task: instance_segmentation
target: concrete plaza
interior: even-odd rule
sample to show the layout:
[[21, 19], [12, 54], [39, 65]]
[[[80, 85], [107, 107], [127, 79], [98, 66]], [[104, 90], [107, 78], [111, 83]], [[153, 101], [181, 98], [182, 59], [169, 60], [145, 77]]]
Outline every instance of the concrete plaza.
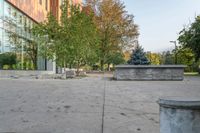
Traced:
[[97, 75], [79, 79], [57, 80], [47, 80], [25, 79], [0, 79], [0, 132], [4, 132], [33, 133], [37, 132], [44, 133], [159, 133], [159, 107], [156, 101], [161, 97], [174, 96], [195, 97], [200, 97], [200, 77], [185, 77], [185, 81], [112, 81], [109, 77], [101, 75]]

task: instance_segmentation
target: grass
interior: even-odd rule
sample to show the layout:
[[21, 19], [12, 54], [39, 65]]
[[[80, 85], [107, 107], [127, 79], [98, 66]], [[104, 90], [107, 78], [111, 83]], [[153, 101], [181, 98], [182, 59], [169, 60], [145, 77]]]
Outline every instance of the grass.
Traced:
[[184, 75], [187, 76], [200, 76], [198, 72], [185, 72]]

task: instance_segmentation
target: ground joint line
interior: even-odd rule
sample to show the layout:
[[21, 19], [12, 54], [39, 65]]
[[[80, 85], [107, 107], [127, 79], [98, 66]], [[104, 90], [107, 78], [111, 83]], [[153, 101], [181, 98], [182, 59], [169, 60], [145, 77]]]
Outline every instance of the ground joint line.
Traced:
[[103, 87], [103, 99], [102, 112], [102, 122], [101, 129], [101, 133], [104, 133], [104, 124], [105, 110], [105, 104], [106, 98], [105, 100], [106, 90], [106, 83], [105, 70], [103, 73], [103, 82], [104, 80]]

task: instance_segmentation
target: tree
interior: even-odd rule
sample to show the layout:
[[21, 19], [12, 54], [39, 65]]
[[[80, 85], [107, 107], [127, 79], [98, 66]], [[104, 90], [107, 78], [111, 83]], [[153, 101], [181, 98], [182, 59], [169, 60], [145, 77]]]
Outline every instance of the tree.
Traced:
[[98, 52], [97, 49], [98, 40], [97, 35], [96, 28], [92, 20], [91, 16], [81, 11], [80, 7], [78, 6], [73, 6], [72, 9], [72, 13], [69, 19], [70, 23], [70, 30], [69, 28], [70, 34], [70, 42], [73, 47], [73, 49], [71, 49], [71, 58], [75, 63], [77, 70], [77, 74], [79, 74], [79, 70], [80, 66], [87, 64], [90, 64], [95, 59]]
[[100, 43], [99, 47], [100, 53], [100, 58], [101, 70], [103, 70], [103, 67], [106, 62], [107, 58], [109, 54], [117, 51], [121, 51], [127, 47], [130, 46], [131, 42], [137, 38], [138, 34], [138, 26], [134, 23], [133, 16], [127, 13], [127, 12], [123, 3], [119, 0], [86, 0], [86, 4], [88, 8], [89, 6], [91, 10], [94, 14], [93, 20], [98, 30], [98, 34], [100, 39]]
[[124, 54], [124, 59], [126, 62], [130, 59], [131, 55], [132, 52], [130, 51], [125, 51]]
[[58, 66], [66, 68], [67, 64], [68, 65], [70, 66], [75, 65], [77, 69], [77, 73], [79, 73], [79, 69], [81, 65], [84, 65], [94, 59], [91, 58], [96, 58], [97, 41], [96, 34], [96, 28], [93, 23], [91, 16], [81, 11], [80, 5], [76, 5], [70, 4], [69, 0], [64, 0], [61, 6], [61, 14], [60, 23], [50, 12], [46, 21], [35, 26], [33, 30], [34, 35], [40, 40], [38, 44], [40, 44], [39, 47], [42, 56], [45, 57], [50, 60], [56, 60]]
[[108, 71], [110, 71], [110, 66], [111, 64], [116, 65], [122, 64], [126, 62], [125, 61], [123, 53], [119, 52], [113, 52], [115, 53], [110, 53], [112, 54], [108, 55], [106, 62], [108, 66]]
[[174, 64], [174, 59], [173, 55], [170, 51], [166, 51], [162, 53], [162, 62], [161, 60], [162, 63], [160, 64], [169, 65]]
[[147, 57], [149, 61], [150, 61], [152, 65], [160, 65], [161, 63], [161, 55], [158, 53], [153, 53], [147, 52]]
[[181, 45], [177, 50], [178, 64], [188, 65], [186, 66], [188, 67], [184, 70], [191, 72], [192, 71], [194, 71], [195, 67], [194, 69], [195, 63], [195, 56], [193, 52], [190, 48], [183, 48]]
[[47, 20], [41, 23], [34, 25], [33, 29], [32, 27], [32, 32], [34, 36], [37, 41], [39, 51], [39, 55], [40, 55], [46, 59], [50, 60], [54, 60], [55, 59], [54, 57], [55, 53], [58, 57], [58, 54], [56, 54], [57, 50], [55, 46], [59, 47], [58, 38], [59, 34], [60, 34], [59, 30], [60, 28], [58, 23], [56, 19], [51, 12], [47, 16]]
[[195, 57], [196, 61], [198, 61], [200, 57], [200, 16], [197, 16], [195, 20], [195, 22], [193, 22], [190, 26], [183, 28], [183, 30], [178, 34], [180, 35], [178, 39], [179, 43], [185, 48], [189, 48], [195, 53]]
[[33, 30], [32, 28], [33, 33], [38, 41], [39, 53], [41, 56], [48, 60], [51, 60], [56, 61], [59, 66], [66, 68], [67, 62], [71, 62], [69, 61], [70, 57], [70, 51], [73, 46], [72, 47], [70, 42], [69, 21], [69, 11], [68, 13], [69, 6], [69, 2], [68, 0], [64, 0], [62, 5], [61, 8], [62, 13], [61, 16], [60, 23], [51, 12], [47, 15], [47, 20], [34, 26]]
[[131, 58], [128, 62], [128, 64], [133, 65], [149, 65], [150, 63], [146, 56], [142, 47], [138, 45], [137, 45], [135, 49], [133, 51]]

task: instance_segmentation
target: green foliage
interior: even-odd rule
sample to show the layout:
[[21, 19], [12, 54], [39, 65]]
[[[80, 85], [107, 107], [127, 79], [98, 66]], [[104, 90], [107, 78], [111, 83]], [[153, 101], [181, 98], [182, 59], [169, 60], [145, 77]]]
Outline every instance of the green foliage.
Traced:
[[153, 53], [147, 52], [147, 57], [151, 64], [152, 65], [160, 65], [162, 62], [162, 58], [161, 60], [162, 57], [160, 53]]
[[56, 19], [53, 15], [54, 14], [49, 13], [47, 17], [47, 21], [43, 22], [36, 25], [32, 28], [32, 32], [35, 37], [35, 40], [37, 40], [37, 42], [39, 50], [39, 54], [49, 60], [53, 60], [54, 58], [55, 53], [60, 52], [62, 51], [57, 50], [55, 46], [60, 47], [60, 46], [57, 40], [60, 33], [59, 34], [59, 29], [60, 29], [59, 25]]
[[182, 64], [190, 66], [191, 65], [195, 62], [195, 56], [193, 52], [190, 48], [185, 48], [181, 47], [177, 50], [178, 64]]
[[87, 15], [83, 12], [81, 10], [80, 6], [78, 5], [69, 4], [69, 0], [64, 0], [62, 5], [61, 6], [61, 10], [62, 14], [61, 15], [60, 22], [58, 22], [54, 16], [50, 13], [48, 16], [47, 21], [39, 24], [34, 27], [33, 30], [34, 35], [38, 38], [38, 42], [41, 55], [46, 58], [50, 60], [56, 60], [57, 64], [58, 65], [65, 68], [67, 65], [72, 66], [76, 66], [77, 70], [83, 65], [88, 64], [93, 64], [93, 63], [97, 58], [97, 52], [98, 54], [97, 45], [96, 46], [97, 42], [96, 28], [94, 24], [93, 23], [91, 16]]
[[195, 69], [196, 66], [195, 63], [196, 65], [195, 60], [195, 56], [193, 52], [190, 48], [186, 48], [180, 47], [177, 49], [177, 55], [178, 61], [177, 59], [178, 64], [182, 64], [187, 66], [187, 69], [186, 67], [185, 71], [190, 72], [195, 71], [196, 67]]
[[178, 39], [180, 44], [185, 48], [189, 48], [195, 53], [195, 57], [196, 61], [198, 61], [200, 57], [200, 16], [197, 16], [195, 20], [195, 22], [193, 22], [190, 26], [183, 29], [180, 33], [180, 35]]
[[16, 59], [16, 55], [13, 53], [2, 53], [4, 54], [0, 54], [0, 69], [4, 68], [3, 67], [7, 69], [12, 69], [14, 64], [18, 63], [17, 62]]
[[125, 63], [125, 61], [123, 53], [119, 52], [114, 52], [116, 53], [110, 53], [112, 54], [108, 55], [106, 63], [109, 64], [117, 65]]
[[74, 48], [70, 50], [71, 52], [71, 60], [72, 58], [77, 67], [78, 70], [81, 65], [82, 65], [94, 63], [95, 59], [97, 59], [97, 52], [98, 54], [97, 48], [98, 40], [96, 30], [96, 28], [92, 21], [91, 17], [87, 15], [80, 10], [79, 6], [73, 6], [72, 13], [70, 17], [70, 32], [71, 30], [70, 36], [70, 40], [71, 44], [73, 47]]
[[174, 64], [174, 55], [169, 51], [165, 51], [167, 52], [163, 52], [162, 55], [162, 61], [161, 59], [162, 64], [166, 65], [170, 65]]
[[[158, 53], [154, 53], [160, 58], [160, 64], [168, 65], [172, 65], [175, 64], [175, 54], [177, 55], [177, 64], [184, 65], [188, 66], [185, 68], [185, 72], [194, 72], [198, 71], [198, 64], [199, 63], [195, 62], [195, 56], [192, 50], [188, 48], [185, 48], [181, 46], [176, 48], [176, 53], [175, 52], [175, 50], [171, 51], [165, 51], [161, 54]], [[151, 61], [153, 61], [152, 59]]]
[[144, 52], [143, 48], [141, 46], [137, 45], [135, 49], [133, 51], [131, 58], [128, 62], [128, 64], [133, 65], [149, 65], [150, 63], [146, 56], [146, 54]]

